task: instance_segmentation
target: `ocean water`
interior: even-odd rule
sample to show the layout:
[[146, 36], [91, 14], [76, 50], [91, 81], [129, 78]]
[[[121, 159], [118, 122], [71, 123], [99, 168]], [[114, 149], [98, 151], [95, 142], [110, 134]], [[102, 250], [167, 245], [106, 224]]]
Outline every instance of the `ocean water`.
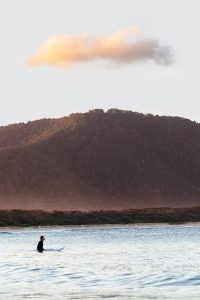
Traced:
[[[24, 228], [20, 229], [6, 228], [0, 229], [0, 299], [4, 300], [39, 299], [61, 300], [68, 299], [200, 299], [200, 224], [176, 225], [164, 225], [107, 226]], [[43, 234], [46, 238], [44, 247], [52, 250], [37, 254], [36, 249], [38, 238]], [[53, 251], [65, 247], [62, 251]]]

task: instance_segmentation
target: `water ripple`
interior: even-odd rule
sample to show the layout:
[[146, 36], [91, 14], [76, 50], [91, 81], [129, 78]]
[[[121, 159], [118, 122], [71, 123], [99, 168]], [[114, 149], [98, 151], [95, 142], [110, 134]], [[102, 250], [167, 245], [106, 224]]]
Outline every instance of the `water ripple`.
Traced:
[[[126, 226], [72, 227], [48, 228], [9, 230], [0, 232], [0, 275], [1, 281], [0, 300], [9, 300], [38, 299], [42, 300], [89, 299], [190, 299], [199, 299], [200, 289], [200, 275], [199, 248], [198, 241], [200, 237], [200, 225], [191, 225], [172, 226], [164, 225]], [[45, 246], [50, 249], [65, 246], [64, 250], [60, 252], [46, 252], [39, 254], [34, 250], [41, 234], [46, 236]]]

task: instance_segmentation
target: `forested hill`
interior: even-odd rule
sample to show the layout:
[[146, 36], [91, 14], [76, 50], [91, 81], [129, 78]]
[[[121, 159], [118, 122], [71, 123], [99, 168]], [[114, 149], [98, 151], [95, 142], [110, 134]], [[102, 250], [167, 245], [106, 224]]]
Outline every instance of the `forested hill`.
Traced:
[[164, 117], [140, 114], [135, 112], [111, 109], [106, 112], [102, 110], [95, 110], [84, 113], [73, 114], [68, 117], [57, 119], [47, 119], [31, 122], [0, 127], [0, 208], [41, 209], [74, 210], [100, 210], [151, 207], [177, 207], [196, 206], [200, 205], [200, 125], [189, 120], [177, 117]]

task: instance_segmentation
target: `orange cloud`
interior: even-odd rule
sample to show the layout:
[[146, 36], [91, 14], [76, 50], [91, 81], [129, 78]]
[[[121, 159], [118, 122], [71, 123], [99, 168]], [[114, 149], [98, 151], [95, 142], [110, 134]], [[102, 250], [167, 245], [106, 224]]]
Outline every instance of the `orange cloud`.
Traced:
[[152, 60], [157, 63], [162, 64], [168, 64], [172, 62], [171, 50], [169, 46], [161, 46], [157, 40], [145, 40], [137, 39], [139, 28], [135, 26], [130, 27], [117, 32], [109, 36], [104, 37], [85, 34], [77, 36], [61, 35], [51, 37], [39, 48], [34, 56], [30, 58], [29, 63], [32, 65], [48, 65], [66, 67], [75, 64], [97, 60], [104, 60], [123, 64], [146, 60]]

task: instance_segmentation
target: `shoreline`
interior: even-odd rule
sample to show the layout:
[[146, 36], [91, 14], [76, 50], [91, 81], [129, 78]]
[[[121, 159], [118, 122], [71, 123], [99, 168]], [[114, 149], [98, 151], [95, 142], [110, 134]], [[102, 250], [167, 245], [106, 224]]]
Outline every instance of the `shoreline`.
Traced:
[[50, 226], [79, 226], [102, 225], [106, 226], [113, 225], [125, 225], [160, 224], [181, 225], [187, 223], [196, 223], [200, 222], [200, 207], [190, 207], [186, 208], [162, 208], [140, 209], [129, 209], [117, 211], [112, 210], [104, 211], [91, 211], [87, 212], [75, 211], [58, 211], [28, 210], [13, 209], [11, 210], [0, 210], [0, 228], [11, 227], [27, 227]]
[[114, 224], [101, 224], [81, 225], [54, 225], [28, 226], [0, 226], [0, 234], [10, 233], [10, 231], [19, 231], [24, 230], [22, 231], [35, 230], [50, 231], [55, 230], [59, 230], [66, 229], [64, 230], [77, 229], [83, 229], [83, 230], [99, 228], [133, 228], [131, 227], [138, 228], [154, 228], [154, 227], [158, 228], [163, 227], [163, 228], [176, 226], [185, 227], [192, 227], [196, 226], [200, 227], [200, 222], [186, 222], [184, 223], [172, 223], [174, 224], [166, 223], [144, 223]]

